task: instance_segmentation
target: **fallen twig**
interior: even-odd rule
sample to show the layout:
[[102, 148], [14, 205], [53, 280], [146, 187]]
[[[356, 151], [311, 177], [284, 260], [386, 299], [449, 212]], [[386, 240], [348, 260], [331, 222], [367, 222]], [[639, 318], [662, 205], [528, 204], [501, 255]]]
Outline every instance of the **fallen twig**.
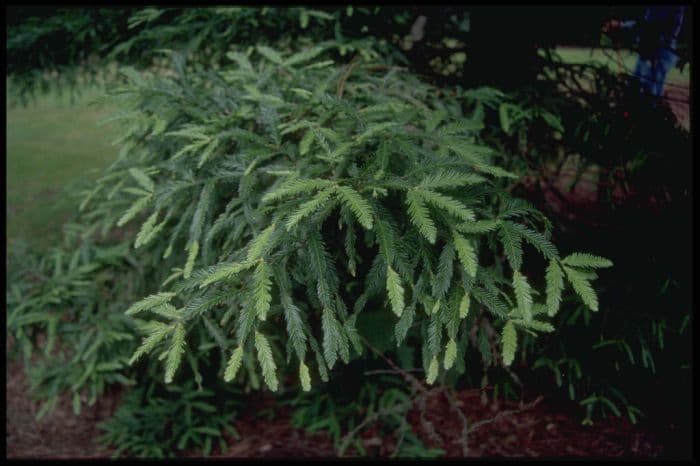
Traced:
[[482, 426], [496, 421], [502, 418], [513, 414], [517, 414], [525, 411], [531, 409], [539, 403], [543, 398], [541, 395], [531, 402], [525, 405], [521, 408], [516, 410], [510, 410], [502, 411], [492, 418], [480, 421], [473, 424], [468, 430], [467, 434], [470, 434], [482, 427]]
[[460, 443], [462, 447], [462, 454], [464, 457], [468, 456], [468, 438], [469, 432], [468, 425], [468, 421], [466, 417], [458, 405], [451, 390], [445, 388], [445, 394], [448, 401], [453, 410], [456, 412], [462, 424], [462, 429], [460, 437]]
[[361, 58], [357, 54], [352, 60], [338, 82], [336, 93], [337, 98], [341, 98], [344, 91], [345, 84], [350, 75], [356, 66], [361, 62]]

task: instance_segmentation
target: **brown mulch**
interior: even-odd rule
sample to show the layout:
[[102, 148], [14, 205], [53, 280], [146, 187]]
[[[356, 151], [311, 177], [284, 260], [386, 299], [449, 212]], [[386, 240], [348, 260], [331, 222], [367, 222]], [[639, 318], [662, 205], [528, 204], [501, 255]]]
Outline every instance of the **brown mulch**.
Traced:
[[[215, 456], [228, 457], [263, 457], [270, 458], [313, 457], [332, 457], [336, 456], [331, 440], [325, 433], [312, 433], [299, 429], [294, 428], [291, 421], [292, 411], [289, 406], [280, 406], [275, 399], [264, 395], [250, 395], [250, 401], [234, 426], [241, 437], [237, 440], [231, 438], [226, 434], [230, 445], [225, 453], [215, 453]], [[273, 413], [267, 418], [257, 415], [263, 411]]]
[[119, 402], [120, 394], [115, 392], [106, 394], [98, 400], [93, 407], [83, 404], [80, 416], [74, 416], [70, 397], [63, 396], [53, 412], [38, 421], [35, 417], [41, 405], [32, 401], [28, 395], [29, 384], [21, 363], [7, 361], [6, 368], [6, 454], [8, 458], [59, 458], [63, 459], [74, 458], [104, 458], [110, 456], [110, 452], [100, 447], [98, 439], [100, 433], [97, 424], [112, 415]]
[[[406, 418], [427, 446], [443, 449], [447, 457], [462, 457], [464, 451], [461, 437], [462, 425], [454, 407], [464, 413], [472, 430], [469, 435], [467, 455], [471, 457], [511, 457], [625, 457], [650, 458], [662, 456], [665, 449], [654, 437], [623, 419], [616, 419], [598, 423], [589, 427], [580, 425], [580, 421], [555, 410], [547, 401], [533, 400], [524, 406], [516, 402], [482, 402], [480, 390], [460, 390], [452, 406], [443, 392], [435, 392], [426, 399], [424, 420], [420, 419], [419, 408], [412, 409]], [[119, 401], [119, 393], [109, 393], [94, 407], [85, 406], [80, 416], [74, 417], [69, 397], [62, 398], [55, 411], [39, 421], [34, 418], [39, 406], [28, 398], [26, 378], [20, 363], [8, 363], [6, 370], [7, 407], [6, 430], [6, 453], [8, 458], [108, 458], [111, 452], [100, 447], [98, 423], [112, 415]], [[315, 457], [335, 457], [335, 451], [329, 437], [322, 433], [307, 433], [290, 425], [291, 408], [278, 405], [269, 419], [258, 415], [261, 411], [275, 406], [275, 400], [264, 395], [251, 397], [235, 425], [241, 439], [228, 438], [229, 446], [225, 453], [214, 451], [214, 457], [266, 457], [270, 458]], [[393, 451], [394, 440], [383, 435], [377, 426], [371, 426], [361, 434], [368, 456], [387, 456]], [[432, 435], [424, 428], [427, 420], [434, 431]], [[192, 451], [185, 456], [197, 456]]]
[[[579, 420], [559, 412], [541, 398], [525, 403], [483, 401], [481, 390], [474, 389], [459, 391], [454, 404], [469, 418], [468, 456], [481, 457], [657, 457], [663, 454], [663, 447], [649, 434], [621, 417], [597, 423], [593, 426], [582, 426]], [[443, 439], [437, 443], [424, 433], [423, 438], [425, 444], [444, 449], [448, 457], [463, 457], [461, 436], [462, 424], [445, 396], [437, 393], [426, 402], [426, 418], [433, 423], [435, 429]], [[420, 416], [414, 411], [414, 418]], [[416, 426], [420, 421], [414, 420]]]

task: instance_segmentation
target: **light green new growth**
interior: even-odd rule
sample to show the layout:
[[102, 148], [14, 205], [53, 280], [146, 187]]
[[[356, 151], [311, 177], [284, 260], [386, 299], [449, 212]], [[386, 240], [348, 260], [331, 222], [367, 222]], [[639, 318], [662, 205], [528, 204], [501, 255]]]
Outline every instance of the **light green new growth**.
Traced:
[[302, 359], [299, 366], [299, 376], [303, 390], [307, 392], [311, 390], [311, 381], [308, 367], [307, 367]]
[[563, 277], [563, 273], [560, 267], [556, 261], [552, 260], [547, 268], [546, 275], [546, 282], [547, 286], [546, 291], [546, 296], [547, 312], [550, 317], [554, 316], [558, 312], [561, 301], [561, 296], [564, 286]]
[[501, 340], [502, 344], [502, 356], [503, 362], [506, 366], [510, 366], [514, 358], [517, 345], [517, 334], [513, 322], [509, 320], [503, 327]]
[[194, 265], [196, 259], [199, 251], [199, 241], [194, 241], [189, 248], [189, 251], [186, 263], [184, 269], [183, 274], [183, 278], [188, 279], [191, 275]]
[[202, 282], [199, 288], [204, 288], [216, 282], [230, 278], [238, 273], [255, 265], [255, 262], [235, 262], [231, 263], [224, 263], [213, 266], [209, 269]]
[[253, 301], [256, 314], [260, 320], [265, 321], [270, 305], [272, 299], [271, 290], [272, 281], [271, 280], [271, 273], [268, 266], [264, 260], [260, 260], [253, 275]]
[[386, 285], [393, 312], [400, 318], [404, 308], [404, 291], [398, 274], [389, 265], [387, 268], [387, 280]]
[[470, 298], [469, 293], [465, 292], [460, 302], [459, 313], [460, 320], [461, 319], [463, 319], [467, 317], [469, 311], [470, 305]]
[[583, 272], [577, 270], [571, 267], [563, 266], [564, 270], [566, 273], [567, 277], [572, 285], [574, 290], [581, 298], [584, 303], [593, 311], [598, 311], [598, 301], [596, 293], [591, 286], [590, 281]]
[[148, 204], [151, 200], [151, 196], [147, 195], [136, 200], [132, 205], [117, 222], [117, 226], [120, 227], [124, 225], [136, 216], [140, 212], [147, 207]]
[[172, 338], [172, 342], [166, 360], [165, 379], [165, 383], [171, 383], [175, 372], [181, 363], [182, 356], [185, 351], [185, 329], [183, 323], [176, 323]]
[[241, 365], [243, 356], [243, 346], [238, 346], [233, 352], [229, 360], [225, 371], [224, 378], [225, 381], [228, 382], [232, 381], [235, 377]]
[[435, 243], [437, 232], [435, 225], [429, 215], [428, 210], [422, 197], [415, 191], [408, 191], [406, 195], [406, 201], [408, 204], [408, 211], [411, 221], [426, 239], [431, 243]]
[[286, 229], [288, 231], [292, 230], [300, 221], [309, 216], [319, 209], [324, 203], [330, 199], [332, 195], [336, 192], [334, 188], [330, 187], [321, 191], [312, 199], [304, 203], [292, 214], [287, 218]]
[[226, 367], [226, 372], [224, 372], [224, 381], [228, 382], [232, 381], [236, 376], [243, 360], [243, 346], [239, 346], [233, 351]]
[[345, 203], [356, 216], [361, 225], [368, 230], [372, 230], [373, 222], [372, 209], [365, 199], [363, 199], [354, 189], [344, 186], [337, 186], [337, 191], [341, 200]]
[[156, 294], [149, 296], [133, 304], [129, 308], [125, 313], [127, 315], [134, 315], [142, 311], [147, 310], [162, 304], [170, 301], [177, 293], [171, 292], [161, 292]]
[[134, 247], [137, 248], [146, 243], [149, 238], [151, 237], [158, 218], [158, 211], [155, 211], [144, 223], [136, 237]]
[[129, 172], [132, 176], [138, 183], [142, 187], [149, 192], [153, 192], [155, 188], [155, 184], [149, 176], [141, 170], [137, 168], [130, 168]]
[[532, 318], [532, 300], [530, 287], [524, 275], [523, 275], [517, 270], [513, 272], [513, 287], [515, 292], [518, 309], [525, 320], [529, 322]]
[[458, 201], [450, 197], [431, 190], [416, 188], [414, 192], [428, 203], [433, 205], [438, 208], [443, 209], [463, 221], [469, 221], [474, 220], [474, 213]]
[[459, 234], [455, 232], [453, 236], [454, 242], [459, 258], [465, 269], [472, 277], [476, 276], [477, 268], [478, 267], [476, 253], [468, 240]]
[[273, 223], [260, 233], [251, 243], [247, 255], [246, 262], [251, 262], [262, 257], [268, 248], [268, 243], [276, 225]]
[[255, 332], [255, 344], [257, 351], [258, 360], [261, 366], [265, 383], [271, 391], [277, 391], [278, 387], [278, 382], [276, 374], [276, 366], [272, 356], [272, 351], [265, 337], [260, 332]]
[[605, 268], [613, 266], [613, 264], [610, 260], [597, 256], [585, 253], [573, 253], [562, 260], [562, 264], [573, 267]]
[[446, 346], [444, 358], [444, 366], [445, 370], [449, 370], [453, 365], [455, 361], [457, 353], [457, 348], [455, 340], [450, 339]]
[[437, 377], [439, 369], [438, 361], [436, 356], [433, 356], [430, 362], [426, 379], [426, 382], [431, 385], [434, 383]]
[[169, 325], [164, 324], [160, 322], [150, 322], [150, 333], [148, 337], [144, 338], [143, 342], [131, 357], [129, 363], [131, 365], [139, 359], [139, 357], [152, 351], [158, 343], [162, 341], [167, 336], [171, 329]]

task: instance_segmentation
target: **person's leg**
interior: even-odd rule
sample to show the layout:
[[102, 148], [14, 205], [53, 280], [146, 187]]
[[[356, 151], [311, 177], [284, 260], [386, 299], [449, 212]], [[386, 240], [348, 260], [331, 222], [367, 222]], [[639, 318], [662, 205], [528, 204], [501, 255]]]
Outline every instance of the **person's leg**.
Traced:
[[678, 60], [677, 55], [668, 49], [661, 49], [658, 54], [658, 58], [654, 67], [654, 95], [659, 96], [663, 95], [663, 91], [665, 80], [669, 71], [674, 67]]
[[663, 65], [657, 58], [651, 62], [650, 77], [649, 87], [651, 96], [658, 96], [660, 95], [658, 91], [659, 88], [663, 88]]
[[640, 91], [643, 92], [647, 90], [651, 90], [652, 74], [652, 70], [650, 60], [643, 57], [639, 55], [635, 68], [633, 75], [638, 79], [640, 86]]

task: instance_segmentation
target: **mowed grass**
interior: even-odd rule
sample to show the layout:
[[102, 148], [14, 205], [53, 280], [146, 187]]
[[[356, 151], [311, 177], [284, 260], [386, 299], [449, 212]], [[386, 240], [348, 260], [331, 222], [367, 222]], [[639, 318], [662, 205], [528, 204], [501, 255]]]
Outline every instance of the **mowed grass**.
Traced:
[[[630, 50], [621, 49], [616, 51], [597, 48], [557, 47], [556, 52], [565, 63], [576, 63], [578, 64], [595, 62], [604, 64], [610, 69], [614, 71], [619, 71], [626, 70], [630, 75], [634, 71], [638, 57], [637, 53]], [[681, 70], [676, 67], [669, 71], [666, 79], [666, 83], [684, 86], [688, 86], [690, 81], [690, 66], [687, 65]]]
[[8, 244], [20, 239], [34, 246], [46, 246], [60, 239], [61, 225], [77, 211], [77, 202], [66, 195], [66, 187], [96, 179], [100, 171], [116, 158], [118, 148], [110, 144], [119, 137], [119, 127], [115, 124], [97, 125], [116, 112], [116, 108], [103, 105], [87, 105], [98, 94], [98, 90], [88, 90], [72, 104], [68, 97], [51, 94], [41, 97], [26, 107], [6, 107], [6, 166], [7, 198], [6, 211]]

